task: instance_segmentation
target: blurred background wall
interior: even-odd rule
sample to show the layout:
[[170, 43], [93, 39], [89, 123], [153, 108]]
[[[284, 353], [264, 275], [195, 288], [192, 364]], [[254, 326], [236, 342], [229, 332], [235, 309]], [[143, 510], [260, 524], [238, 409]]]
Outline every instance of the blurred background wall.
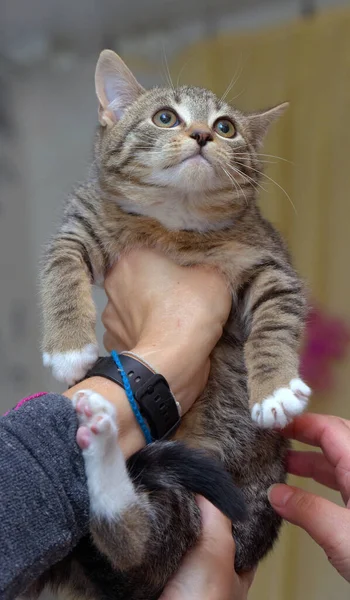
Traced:
[[[166, 84], [165, 52], [173, 80], [209, 87], [221, 95], [234, 77], [235, 82], [229, 96], [242, 109], [263, 108], [283, 100], [291, 101], [290, 109], [270, 135], [265, 151], [266, 172], [261, 201], [262, 208], [287, 238], [297, 267], [308, 282], [312, 303], [321, 310], [311, 351], [315, 352], [327, 337], [328, 345], [350, 322], [350, 229], [350, 3], [333, 0], [305, 1], [287, 0], [176, 0], [74, 0], [0, 0], [0, 413], [14, 404], [22, 396], [44, 389], [62, 390], [42, 367], [39, 350], [40, 322], [37, 304], [37, 272], [44, 245], [59, 218], [63, 198], [74, 183], [84, 178], [91, 155], [91, 142], [97, 113], [92, 75], [99, 50], [108, 46], [120, 53], [144, 85]], [[342, 600], [350, 597], [349, 588], [331, 569], [321, 551], [301, 531], [285, 525], [281, 541], [259, 571], [251, 593], [252, 600]], [[350, 373], [348, 356], [332, 348], [339, 360], [332, 363], [332, 380], [323, 381], [327, 368], [318, 368], [312, 409], [350, 417]], [[103, 292], [96, 292], [98, 307], [103, 307]], [[315, 483], [302, 482], [308, 489], [321, 490]], [[321, 491], [334, 500], [334, 493]], [[334, 328], [333, 317], [340, 320]]]

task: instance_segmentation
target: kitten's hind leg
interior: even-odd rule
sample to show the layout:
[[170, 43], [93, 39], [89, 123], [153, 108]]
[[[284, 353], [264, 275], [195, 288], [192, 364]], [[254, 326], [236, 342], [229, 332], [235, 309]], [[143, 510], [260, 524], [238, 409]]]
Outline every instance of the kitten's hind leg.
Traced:
[[115, 407], [98, 393], [88, 390], [81, 390], [74, 395], [73, 402], [79, 421], [79, 427], [77, 431], [77, 442], [83, 453], [90, 500], [91, 532], [95, 543], [101, 552], [108, 557], [113, 566], [121, 570], [126, 570], [136, 566], [143, 561], [147, 540], [150, 534], [147, 501], [143, 495], [137, 494], [128, 473], [124, 457], [118, 442], [118, 431]]
[[73, 399], [80, 424], [77, 434], [77, 441], [83, 452], [91, 504], [91, 531], [94, 542], [102, 554], [106, 556], [113, 568], [110, 575], [120, 581], [120, 571], [125, 572], [129, 587], [133, 581], [136, 586], [148, 589], [142, 598], [153, 598], [176, 571], [184, 555], [198, 539], [201, 527], [200, 511], [195, 501], [195, 494], [203, 495], [235, 522], [244, 518], [246, 513], [242, 494], [234, 485], [231, 478], [221, 463], [203, 451], [192, 449], [178, 442], [157, 442], [147, 446], [133, 456], [128, 462], [128, 471], [117, 439], [118, 433], [115, 408], [100, 395], [90, 391], [79, 391]]

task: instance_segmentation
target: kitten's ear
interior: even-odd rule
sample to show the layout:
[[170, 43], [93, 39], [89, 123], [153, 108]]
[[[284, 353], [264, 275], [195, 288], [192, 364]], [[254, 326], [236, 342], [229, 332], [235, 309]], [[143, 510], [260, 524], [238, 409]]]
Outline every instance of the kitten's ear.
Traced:
[[265, 111], [248, 115], [249, 128], [251, 135], [254, 146], [255, 145], [258, 147], [262, 145], [264, 138], [268, 131], [272, 123], [280, 117], [285, 111], [289, 107], [289, 102], [285, 102]]
[[95, 75], [95, 82], [96, 92], [99, 102], [99, 121], [102, 126], [110, 126], [120, 119], [126, 108], [136, 100], [138, 96], [145, 91], [137, 81], [129, 69], [117, 54], [110, 50], [104, 50], [100, 55], [96, 68]]

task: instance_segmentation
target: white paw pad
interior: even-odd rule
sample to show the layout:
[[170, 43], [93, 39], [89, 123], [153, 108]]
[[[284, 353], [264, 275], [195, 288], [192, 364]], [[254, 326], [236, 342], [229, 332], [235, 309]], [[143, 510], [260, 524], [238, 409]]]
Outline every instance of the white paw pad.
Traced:
[[95, 344], [88, 344], [83, 349], [50, 354], [46, 353], [43, 354], [43, 362], [44, 366], [51, 367], [53, 376], [58, 380], [64, 382], [68, 385], [73, 385], [83, 379], [89, 369], [94, 365], [97, 360], [99, 355], [98, 346]]
[[289, 387], [284, 388], [280, 388], [267, 398], [261, 403], [256, 403], [252, 409], [252, 418], [261, 428], [276, 429], [282, 429], [288, 425], [295, 417], [300, 414], [306, 409], [311, 392], [311, 389], [300, 379], [294, 379], [289, 382]]
[[116, 411], [114, 406], [99, 394], [90, 390], [80, 390], [72, 397], [72, 402], [77, 414], [79, 423], [79, 427], [77, 431], [77, 442], [81, 449], [85, 450], [97, 442], [97, 436], [104, 439], [113, 437], [116, 441], [118, 431], [116, 423]]

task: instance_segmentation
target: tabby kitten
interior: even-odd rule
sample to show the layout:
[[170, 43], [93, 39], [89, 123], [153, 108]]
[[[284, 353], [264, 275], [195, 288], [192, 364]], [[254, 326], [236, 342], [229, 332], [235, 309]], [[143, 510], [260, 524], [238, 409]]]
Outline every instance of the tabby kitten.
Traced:
[[[237, 544], [236, 570], [251, 569], [274, 544], [281, 522], [268, 502], [266, 492], [271, 484], [285, 480], [284, 462], [287, 444], [277, 431], [305, 409], [310, 390], [298, 376], [298, 353], [306, 309], [303, 287], [291, 265], [288, 252], [278, 233], [261, 215], [256, 202], [261, 173], [260, 148], [270, 124], [285, 110], [285, 103], [264, 112], [243, 114], [207, 90], [191, 87], [144, 90], [118, 56], [109, 50], [102, 53], [96, 68], [96, 89], [99, 102], [99, 124], [95, 144], [95, 159], [89, 181], [76, 189], [67, 202], [62, 225], [46, 252], [41, 282], [44, 325], [44, 360], [57, 378], [71, 385], [82, 378], [98, 357], [95, 329], [95, 309], [91, 295], [91, 284], [102, 280], [109, 266], [124, 252], [135, 247], [157, 248], [181, 265], [207, 264], [221, 269], [231, 287], [233, 302], [231, 314], [223, 335], [212, 355], [212, 367], [206, 390], [184, 417], [175, 437], [192, 449], [203, 450], [219, 459], [243, 494], [249, 518], [241, 522], [242, 510], [232, 510], [233, 532]], [[91, 501], [92, 535], [95, 546], [84, 540], [63, 567], [59, 565], [49, 578], [69, 584], [88, 597], [141, 599], [158, 598], [165, 584], [177, 568], [184, 553], [199, 536], [200, 520], [191, 488], [178, 474], [169, 480], [164, 466], [177, 464], [168, 454], [180, 448], [188, 459], [193, 455], [181, 445], [162, 442], [147, 447], [129, 463], [129, 475], [123, 472], [124, 464], [120, 454], [115, 472], [125, 484], [126, 496], [107, 513], [95, 508], [107, 479], [100, 474], [109, 467], [95, 451], [96, 438], [85, 457]], [[101, 398], [93, 399], [88, 391], [75, 405], [92, 405], [92, 414], [108, 416], [109, 430], [116, 431], [113, 417]], [[230, 494], [240, 504], [235, 491]], [[80, 410], [80, 419], [84, 420], [84, 410]]]

